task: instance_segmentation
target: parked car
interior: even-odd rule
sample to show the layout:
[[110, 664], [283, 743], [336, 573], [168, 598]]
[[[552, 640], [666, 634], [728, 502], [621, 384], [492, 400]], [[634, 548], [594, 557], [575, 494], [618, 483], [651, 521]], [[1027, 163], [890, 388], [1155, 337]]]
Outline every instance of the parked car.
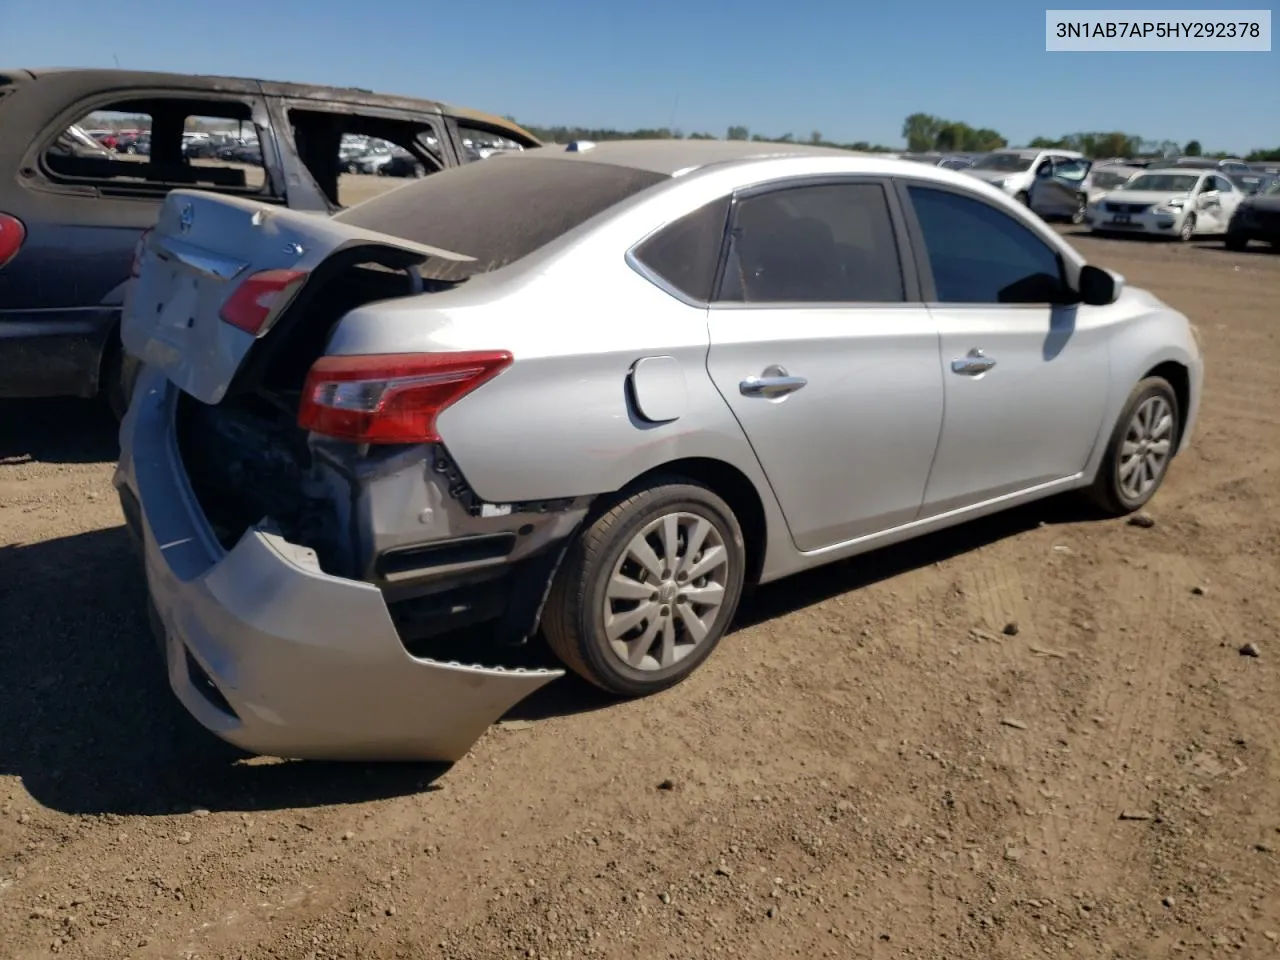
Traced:
[[[1199, 404], [1202, 362], [1186, 317], [1084, 258], [1031, 212], [976, 179], [945, 169], [804, 145], [731, 141], [624, 141], [518, 153], [438, 173], [324, 219], [242, 197], [174, 191], [144, 243], [124, 322], [125, 344], [146, 363], [121, 431], [120, 502], [145, 555], [146, 576], [176, 695], [205, 727], [248, 750], [289, 756], [457, 759], [492, 720], [562, 670], [516, 670], [495, 651], [541, 630], [564, 665], [616, 696], [644, 695], [675, 684], [705, 662], [729, 626], [744, 588], [1055, 493], [1085, 490], [1106, 514], [1125, 514], [1147, 503], [1191, 434]], [[444, 639], [462, 626], [475, 631], [460, 653]]]
[[1247, 172], [1231, 172], [1226, 174], [1227, 178], [1246, 196], [1266, 192], [1274, 182], [1280, 179], [1280, 175], [1251, 170]]
[[1119, 232], [1152, 234], [1173, 237], [1185, 242], [1198, 235], [1225, 234], [1232, 215], [1244, 195], [1226, 176], [1213, 170], [1182, 166], [1163, 169], [1146, 169], [1123, 186], [1090, 205], [1086, 220], [1095, 233]]
[[1224, 238], [1226, 248], [1233, 250], [1243, 250], [1254, 240], [1267, 242], [1274, 247], [1280, 247], [1280, 178], [1271, 182], [1264, 191], [1245, 197], [1237, 207], [1231, 219]]
[[[7, 251], [0, 274], [0, 397], [104, 394], [119, 412], [127, 395], [128, 365], [118, 347], [119, 310], [138, 238], [155, 220], [165, 195], [174, 187], [196, 187], [294, 209], [329, 212], [339, 209], [338, 146], [342, 132], [380, 137], [410, 150], [428, 173], [463, 163], [461, 139], [484, 129], [535, 147], [536, 138], [501, 118], [430, 101], [352, 90], [251, 80], [108, 70], [0, 70], [0, 125], [7, 134], [0, 142], [0, 221], [7, 237], [21, 237], [19, 249]], [[68, 154], [56, 148], [68, 131], [68, 115], [80, 123], [109, 113], [137, 124], [133, 140], [121, 139], [116, 150], [137, 151], [137, 157]], [[240, 124], [253, 138], [230, 153], [232, 164], [190, 163], [182, 152], [182, 132], [192, 119]]]
[[1054, 174], [1050, 178], [1039, 177], [1032, 189], [1031, 208], [1042, 216], [1066, 219], [1077, 225], [1085, 221], [1089, 204], [1096, 203], [1106, 194], [1120, 187], [1141, 172], [1142, 168], [1110, 162], [1096, 162], [1089, 166], [1082, 180], [1077, 181], [1076, 176], [1063, 174], [1074, 173], [1069, 162], [1054, 165]]
[[1030, 202], [1030, 192], [1036, 178], [1036, 172], [1046, 160], [1054, 163], [1072, 160], [1076, 161], [1085, 159], [1083, 154], [1075, 151], [1054, 149], [1012, 149], [996, 151], [981, 157], [970, 166], [964, 168], [964, 172], [987, 182], [1003, 191], [1025, 205]]
[[1030, 188], [1027, 204], [1035, 213], [1047, 219], [1065, 219], [1076, 224], [1083, 223], [1090, 196], [1092, 162], [1086, 158], [1045, 157], [1035, 169], [1035, 177]]

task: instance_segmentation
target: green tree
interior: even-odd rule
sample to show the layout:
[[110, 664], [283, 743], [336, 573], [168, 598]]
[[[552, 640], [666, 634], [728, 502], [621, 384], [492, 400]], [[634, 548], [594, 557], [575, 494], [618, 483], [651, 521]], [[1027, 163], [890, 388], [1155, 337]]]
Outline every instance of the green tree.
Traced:
[[727, 131], [726, 139], [731, 140], [746, 140], [750, 139], [750, 130], [745, 126], [730, 126]]
[[815, 145], [819, 145], [823, 143], [823, 138], [821, 132], [815, 130], [811, 132], [809, 140], [810, 144]]
[[1201, 143], [1197, 140], [1192, 140], [1188, 141], [1183, 150], [1184, 155], [1189, 156], [1200, 156], [1203, 152]]
[[934, 149], [936, 140], [939, 132], [945, 122], [934, 116], [923, 113], [914, 113], [905, 118], [901, 135], [907, 142], [907, 149], [912, 152], [927, 152]]

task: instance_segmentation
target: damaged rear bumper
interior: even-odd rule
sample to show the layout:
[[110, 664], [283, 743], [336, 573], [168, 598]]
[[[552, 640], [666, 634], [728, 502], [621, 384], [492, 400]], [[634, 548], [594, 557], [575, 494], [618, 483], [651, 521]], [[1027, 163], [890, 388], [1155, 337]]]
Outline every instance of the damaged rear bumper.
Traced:
[[260, 527], [249, 529], [229, 552], [217, 543], [190, 491], [169, 426], [173, 401], [166, 381], [147, 370], [121, 429], [121, 459], [114, 479], [131, 529], [141, 548], [155, 617], [162, 633], [170, 683], [179, 700], [201, 724], [224, 739], [251, 752], [302, 759], [421, 760], [455, 761], [463, 756], [489, 725], [515, 704], [564, 673], [558, 670], [507, 669], [440, 662], [410, 655], [398, 635], [381, 592], [371, 584], [331, 576], [320, 571], [311, 552]]

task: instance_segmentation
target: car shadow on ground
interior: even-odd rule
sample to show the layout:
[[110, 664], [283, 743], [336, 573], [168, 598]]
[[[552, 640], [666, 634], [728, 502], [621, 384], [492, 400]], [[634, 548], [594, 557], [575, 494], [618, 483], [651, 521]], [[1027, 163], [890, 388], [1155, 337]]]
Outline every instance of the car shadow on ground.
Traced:
[[141, 568], [123, 526], [27, 545], [0, 548], [0, 775], [16, 775], [38, 803], [67, 813], [165, 815], [196, 809], [248, 811], [357, 802], [430, 790], [447, 765], [335, 764], [271, 761], [251, 757], [213, 737], [191, 719], [171, 694], [148, 624]]
[[[1077, 497], [1063, 496], [1041, 501], [888, 547], [761, 586], [744, 597], [731, 632], [716, 655], [732, 656], [733, 635], [737, 632], [916, 569], [929, 566], [1038, 527], [1096, 520], [1098, 515]], [[508, 711], [507, 718], [536, 719], [616, 706], [619, 702], [572, 674], [549, 685]]]
[[[142, 573], [123, 526], [32, 544], [0, 548], [0, 733], [0, 775], [16, 775], [36, 801], [65, 813], [167, 815], [197, 809], [247, 811], [360, 802], [427, 791], [449, 767], [443, 764], [336, 764], [256, 759], [219, 740], [198, 726], [172, 696], [148, 628]], [[769, 621], [801, 608], [989, 544], [1043, 524], [1078, 522], [1090, 516], [1068, 500], [1055, 498], [766, 585], [746, 597], [734, 630]], [[504, 719], [536, 719], [625, 706], [571, 674], [516, 706]], [[550, 662], [550, 653], [536, 640], [525, 654], [528, 663]], [[733, 636], [728, 637], [720, 655], [733, 655]]]
[[90, 463], [114, 461], [118, 455], [118, 425], [104, 404], [91, 400], [55, 398], [37, 401], [0, 400], [0, 463], [20, 461], [28, 459], [48, 463]]

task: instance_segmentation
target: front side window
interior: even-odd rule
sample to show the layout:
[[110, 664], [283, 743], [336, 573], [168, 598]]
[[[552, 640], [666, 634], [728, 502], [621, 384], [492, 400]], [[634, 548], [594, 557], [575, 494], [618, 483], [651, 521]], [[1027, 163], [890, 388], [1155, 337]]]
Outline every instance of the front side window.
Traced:
[[908, 190], [920, 227], [939, 303], [980, 303], [1003, 304], [1054, 302], [1063, 292], [1062, 267], [1058, 253], [1028, 228], [1007, 214], [979, 200], [948, 191], [912, 185]]
[[773, 303], [867, 303], [902, 302], [905, 298], [903, 275], [884, 186], [877, 183], [847, 183], [790, 187], [745, 198], [738, 202], [720, 299], [726, 301]]

